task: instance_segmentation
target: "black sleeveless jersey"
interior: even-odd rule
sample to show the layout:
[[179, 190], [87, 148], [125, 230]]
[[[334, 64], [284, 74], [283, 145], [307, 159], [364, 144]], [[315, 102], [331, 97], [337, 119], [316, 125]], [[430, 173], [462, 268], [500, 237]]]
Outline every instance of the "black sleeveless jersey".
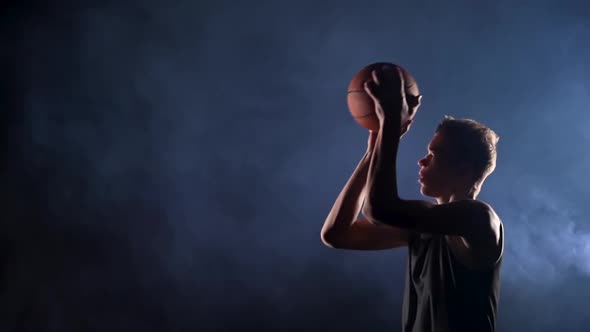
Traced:
[[[432, 235], [423, 234], [413, 237], [408, 246], [409, 251], [402, 317], [402, 332], [490, 332], [495, 331], [500, 284], [500, 271], [503, 254], [494, 266], [486, 270], [477, 270], [471, 269], [457, 261], [448, 245], [444, 235]], [[503, 230], [502, 228], [501, 239], [503, 246]]]

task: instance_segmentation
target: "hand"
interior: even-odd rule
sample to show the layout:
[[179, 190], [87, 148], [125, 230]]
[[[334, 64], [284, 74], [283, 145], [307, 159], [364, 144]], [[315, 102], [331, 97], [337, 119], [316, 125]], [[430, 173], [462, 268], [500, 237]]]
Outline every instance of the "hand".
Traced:
[[[408, 104], [406, 98], [404, 77], [400, 68], [389, 65], [384, 65], [381, 69], [372, 71], [372, 80], [365, 81], [364, 88], [368, 95], [373, 99], [375, 106], [375, 111], [381, 125], [386, 121], [401, 128], [401, 122], [404, 114], [408, 114], [409, 110]], [[402, 129], [402, 136], [408, 128]], [[404, 124], [404, 127], [409, 127], [409, 125]]]
[[372, 152], [374, 150], [375, 144], [377, 137], [378, 132], [375, 132], [371, 130], [369, 130], [368, 146], [367, 150], [368, 152]]

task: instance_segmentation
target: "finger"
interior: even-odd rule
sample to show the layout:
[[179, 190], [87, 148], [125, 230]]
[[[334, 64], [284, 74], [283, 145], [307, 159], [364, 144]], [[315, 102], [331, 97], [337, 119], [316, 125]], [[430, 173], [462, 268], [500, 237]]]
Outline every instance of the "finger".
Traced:
[[364, 88], [366, 92], [372, 99], [376, 100], [375, 92], [377, 87], [375, 82], [370, 80], [364, 82]]
[[386, 63], [380, 66], [376, 71], [376, 76], [379, 82], [379, 86], [391, 86], [391, 85], [393, 81], [397, 81], [397, 75], [396, 68], [398, 67], [392, 64]]
[[417, 108], [421, 106], [422, 100], [423, 95], [419, 95], [415, 98], [414, 105], [412, 105], [413, 108]]
[[374, 82], [378, 85], [382, 84], [381, 83], [381, 77], [380, 73], [376, 70], [372, 70], [371, 72], [371, 76], [373, 81]]
[[405, 79], [403, 71], [400, 67], [396, 67], [398, 78], [399, 76], [400, 87], [400, 91], [402, 98], [405, 98]]
[[388, 82], [390, 82], [395, 74], [394, 70], [396, 69], [391, 65], [389, 64], [383, 64], [383, 65], [379, 67], [379, 68], [372, 71], [372, 75], [373, 79], [377, 84], [379, 86], [389, 85], [388, 84]]
[[408, 120], [404, 126], [402, 128], [401, 135], [400, 137], [404, 135], [409, 131], [411, 126], [413, 122], [413, 120]]

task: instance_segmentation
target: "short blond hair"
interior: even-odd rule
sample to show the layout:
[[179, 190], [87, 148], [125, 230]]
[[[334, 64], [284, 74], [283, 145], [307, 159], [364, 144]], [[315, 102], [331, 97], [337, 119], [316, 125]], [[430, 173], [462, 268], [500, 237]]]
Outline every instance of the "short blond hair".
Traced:
[[467, 164], [472, 170], [475, 176], [479, 179], [483, 179], [495, 170], [497, 155], [497, 150], [496, 146], [500, 138], [493, 130], [481, 123], [471, 119], [458, 119], [447, 115], [437, 127], [436, 132], [444, 133], [445, 140], [449, 145], [453, 159], [458, 162]]

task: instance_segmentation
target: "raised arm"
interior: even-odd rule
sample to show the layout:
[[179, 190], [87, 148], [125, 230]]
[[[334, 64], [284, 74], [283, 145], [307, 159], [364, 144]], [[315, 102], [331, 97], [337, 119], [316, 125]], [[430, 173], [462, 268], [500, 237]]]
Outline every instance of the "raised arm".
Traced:
[[375, 132], [369, 135], [369, 142], [367, 151], [359, 163], [337, 198], [323, 225], [321, 232], [321, 238], [324, 244], [333, 248], [363, 250], [374, 250], [387, 249], [407, 245], [408, 239], [408, 232], [395, 227], [373, 223], [364, 218], [357, 219], [361, 210], [365, 196], [365, 188], [369, 166], [376, 136]]

